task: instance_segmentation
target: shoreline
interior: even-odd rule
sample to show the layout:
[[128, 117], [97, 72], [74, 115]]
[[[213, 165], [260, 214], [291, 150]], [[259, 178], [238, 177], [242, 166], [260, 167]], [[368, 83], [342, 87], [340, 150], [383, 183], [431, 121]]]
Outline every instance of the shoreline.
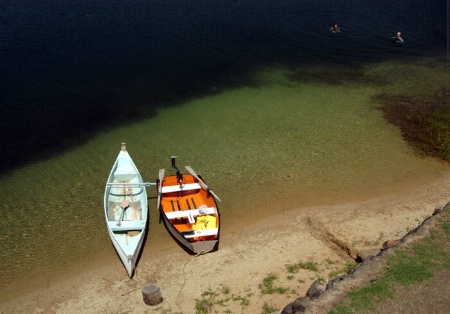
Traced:
[[[330, 272], [338, 271], [354, 260], [355, 256], [379, 249], [384, 241], [400, 238], [432, 214], [435, 209], [448, 203], [450, 199], [450, 170], [433, 181], [415, 188], [371, 200], [322, 206], [294, 208], [263, 219], [257, 224], [251, 224], [244, 228], [237, 227], [223, 229], [219, 251], [196, 257], [187, 254], [174, 242], [161, 247], [150, 247], [143, 251], [134, 279], [129, 279], [112, 249], [106, 255], [106, 264], [102, 261], [88, 262], [85, 266], [96, 266], [83, 271], [83, 264], [75, 267], [80, 272], [68, 272], [66, 279], [50, 278], [47, 286], [28, 293], [9, 293], [9, 299], [0, 303], [1, 312], [63, 313], [114, 311], [126, 311], [130, 313], [141, 313], [155, 310], [167, 313], [195, 313], [195, 300], [201, 298], [203, 293], [226, 287], [235, 295], [248, 295], [249, 303], [245, 311], [260, 312], [264, 302], [280, 310], [298, 296], [303, 296], [313, 281], [319, 277], [328, 280]], [[279, 274], [277, 284], [292, 289], [290, 295], [261, 295], [260, 284], [269, 273]], [[150, 307], [143, 303], [141, 289], [151, 283], [158, 284], [165, 300], [160, 306]], [[303, 270], [296, 275], [298, 280], [287, 280], [286, 266], [300, 262], [316, 262], [320, 266], [317, 272]], [[229, 302], [229, 310], [240, 312], [242, 307], [234, 302]], [[2, 289], [13, 289], [13, 285]]]

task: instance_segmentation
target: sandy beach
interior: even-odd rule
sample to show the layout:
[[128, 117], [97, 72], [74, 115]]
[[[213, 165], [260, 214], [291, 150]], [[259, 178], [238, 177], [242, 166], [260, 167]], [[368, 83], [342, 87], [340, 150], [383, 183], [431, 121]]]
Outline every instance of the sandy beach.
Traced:
[[[228, 310], [232, 313], [261, 313], [264, 305], [281, 310], [290, 302], [305, 294], [313, 281], [320, 277], [326, 282], [330, 277], [330, 273], [338, 273], [350, 263], [368, 254], [378, 251], [386, 240], [400, 238], [432, 214], [435, 209], [444, 207], [450, 200], [450, 170], [435, 180], [424, 185], [377, 199], [320, 207], [296, 208], [278, 214], [257, 224], [235, 230], [223, 229], [220, 247], [217, 252], [199, 256], [191, 256], [175, 244], [165, 251], [144, 250], [133, 279], [129, 279], [118, 258], [114, 263], [87, 269], [27, 294], [9, 293], [12, 297], [0, 304], [0, 313], [196, 313], [195, 305], [202, 299], [225, 300], [220, 304], [215, 304], [213, 308], [221, 313]], [[157, 284], [160, 288], [165, 301], [157, 306], [148, 306], [143, 302], [142, 288], [149, 284]], [[276, 274], [275, 286], [289, 288], [284, 294], [262, 294], [261, 287], [264, 279], [270, 274]], [[317, 264], [317, 270], [301, 269], [291, 275], [286, 268], [300, 262]]]

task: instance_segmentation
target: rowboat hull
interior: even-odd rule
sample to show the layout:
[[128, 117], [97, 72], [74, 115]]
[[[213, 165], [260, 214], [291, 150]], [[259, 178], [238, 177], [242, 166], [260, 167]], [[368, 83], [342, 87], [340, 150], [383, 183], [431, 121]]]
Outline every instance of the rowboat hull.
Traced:
[[219, 243], [219, 235], [216, 239], [212, 240], [197, 241], [191, 242], [180, 233], [167, 218], [164, 214], [162, 220], [167, 229], [174, 238], [181, 244], [190, 251], [197, 254], [203, 254], [215, 251], [218, 249]]
[[104, 199], [104, 208], [107, 227], [112, 243], [130, 278], [132, 277], [135, 269], [137, 260], [145, 237], [147, 225], [148, 213], [147, 195], [144, 182], [138, 170], [127, 151], [124, 143], [122, 143], [122, 148], [113, 166], [106, 185]]
[[159, 204], [160, 215], [165, 226], [172, 236], [182, 245], [191, 252], [198, 254], [203, 254], [217, 250], [219, 245], [220, 231], [220, 213], [216, 202], [213, 196], [196, 177], [190, 174], [184, 174], [180, 185], [180, 177], [174, 176], [165, 177], [160, 183], [160, 192], [161, 200]]

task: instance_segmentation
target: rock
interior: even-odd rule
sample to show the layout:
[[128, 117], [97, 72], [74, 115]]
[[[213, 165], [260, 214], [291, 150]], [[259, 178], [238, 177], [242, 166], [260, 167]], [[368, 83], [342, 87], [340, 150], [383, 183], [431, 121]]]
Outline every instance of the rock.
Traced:
[[384, 242], [382, 248], [383, 246], [384, 251], [385, 250], [397, 244], [398, 244], [399, 241], [397, 240], [388, 240]]
[[318, 280], [315, 280], [311, 286], [308, 290], [306, 294], [311, 300], [317, 299], [323, 292], [323, 290], [319, 287], [324, 285], [320, 284]]
[[281, 313], [282, 314], [294, 314], [293, 307], [293, 302], [290, 303], [284, 307], [284, 308]]
[[300, 297], [295, 300], [295, 301], [290, 303], [282, 310], [281, 314], [297, 314], [306, 312], [307, 308], [309, 304], [309, 299], [306, 297]]
[[295, 300], [292, 306], [292, 309], [294, 313], [301, 313], [305, 312], [307, 308], [306, 303], [307, 305], [308, 301], [305, 297], [300, 297]]
[[160, 304], [163, 300], [163, 298], [158, 285], [154, 284], [150, 284], [150, 285], [145, 286], [142, 291], [143, 297], [143, 301], [148, 305], [154, 306], [155, 305]]
[[380, 249], [362, 249], [364, 250], [359, 250], [357, 253], [358, 258], [360, 261], [364, 261], [368, 258], [375, 256], [376, 256], [380, 253]]
[[327, 283], [326, 288], [327, 290], [333, 287], [339, 283], [347, 278], [347, 276], [346, 274], [342, 274], [333, 278]]
[[[440, 208], [436, 208], [432, 215], [434, 216], [435, 215], [439, 214], [444, 210]], [[449, 203], [450, 204], [449, 202], [447, 205], [447, 207]]]

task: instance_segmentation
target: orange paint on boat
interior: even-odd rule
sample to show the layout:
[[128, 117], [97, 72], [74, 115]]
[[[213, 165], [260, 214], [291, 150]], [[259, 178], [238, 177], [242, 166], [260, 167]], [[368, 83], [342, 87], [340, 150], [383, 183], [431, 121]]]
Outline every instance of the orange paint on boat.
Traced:
[[176, 175], [165, 177], [162, 181], [162, 192], [160, 206], [170, 224], [189, 242], [193, 243], [203, 241], [218, 240], [219, 235], [220, 217], [217, 205], [211, 193], [201, 187], [201, 183], [192, 174], [184, 174], [180, 183]]

